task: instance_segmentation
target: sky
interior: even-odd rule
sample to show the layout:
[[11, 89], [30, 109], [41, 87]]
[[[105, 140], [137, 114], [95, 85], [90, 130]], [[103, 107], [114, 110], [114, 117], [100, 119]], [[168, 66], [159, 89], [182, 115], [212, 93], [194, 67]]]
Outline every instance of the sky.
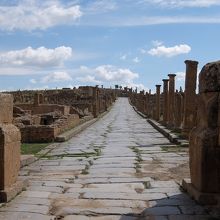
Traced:
[[199, 62], [198, 73], [206, 63], [220, 59], [220, 0], [84, 0], [0, 0], [0, 91], [33, 89], [71, 88], [83, 85], [103, 85], [107, 87], [118, 85], [127, 86], [141, 90], [155, 89], [155, 84], [162, 84], [162, 79], [166, 79], [168, 74], [172, 73], [176, 74], [176, 88], [184, 87], [185, 60], [195, 60]]

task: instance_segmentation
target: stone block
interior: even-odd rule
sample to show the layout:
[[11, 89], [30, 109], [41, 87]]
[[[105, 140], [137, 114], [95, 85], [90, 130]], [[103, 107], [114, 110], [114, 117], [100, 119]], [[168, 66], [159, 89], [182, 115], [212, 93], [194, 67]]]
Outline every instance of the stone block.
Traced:
[[11, 124], [0, 124], [0, 190], [4, 190], [7, 187], [9, 187], [16, 182], [18, 174], [20, 167], [20, 141], [21, 137], [20, 136], [20, 132], [17, 127]]
[[4, 94], [0, 93], [0, 123], [12, 123], [13, 117], [13, 96], [8, 94]]

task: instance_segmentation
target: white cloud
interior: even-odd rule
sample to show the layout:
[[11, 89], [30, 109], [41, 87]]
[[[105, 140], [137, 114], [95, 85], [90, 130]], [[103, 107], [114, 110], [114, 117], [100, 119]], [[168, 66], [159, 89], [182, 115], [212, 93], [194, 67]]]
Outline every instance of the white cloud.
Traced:
[[72, 55], [72, 48], [63, 46], [54, 49], [50, 49], [43, 47], [41, 47], [34, 49], [32, 47], [28, 47], [24, 49], [20, 50], [15, 50], [4, 52], [0, 52], [0, 63], [1, 65], [10, 66], [34, 66], [38, 67], [53, 66], [58, 66], [62, 65], [65, 60], [69, 59]]
[[30, 79], [30, 81], [29, 79], [30, 83], [35, 84], [37, 83], [37, 80], [35, 79]]
[[134, 83], [130, 83], [122, 86], [124, 87], [128, 86], [128, 87], [133, 89], [134, 91], [137, 87], [138, 92], [139, 91], [145, 90], [145, 92], [149, 90], [149, 89], [142, 84], [140, 83], [141, 84]]
[[160, 6], [167, 7], [176, 8], [176, 7], [180, 8], [185, 7], [205, 7], [216, 6], [220, 5], [220, 1], [218, 0], [141, 0], [140, 2], [155, 4]]
[[120, 68], [110, 65], [102, 65], [95, 68], [90, 68], [86, 66], [82, 66], [78, 69], [73, 70], [74, 78], [74, 79], [78, 80], [78, 81], [86, 83], [105, 84], [112, 84], [112, 85], [116, 84], [125, 85], [129, 85], [133, 83], [133, 81], [139, 77], [139, 74], [134, 72], [129, 69], [124, 68]]
[[82, 16], [79, 5], [64, 5], [57, 0], [42, 1], [32, 0], [20, 0], [17, 5], [4, 6], [0, 6], [0, 29], [5, 30], [11, 31], [16, 30], [24, 30], [31, 31], [37, 29], [43, 30], [54, 26], [64, 24], [64, 25], [69, 24], [73, 24], [76, 20]]
[[121, 56], [120, 59], [122, 60], [126, 60], [127, 59], [127, 55], [125, 54]]
[[178, 72], [174, 73], [176, 74], [176, 80], [179, 81], [185, 81], [185, 72]]
[[120, 17], [114, 17], [114, 19], [107, 19], [85, 20], [80, 24], [83, 25], [99, 26], [118, 27], [126, 27], [147, 26], [151, 25], [168, 24], [219, 24], [220, 22], [220, 16], [218, 15], [212, 14], [214, 15], [189, 16], [191, 15], [185, 16], [181, 15], [175, 16], [145, 16], [139, 17], [141, 16], [126, 17], [128, 16]]
[[140, 51], [142, 54], [146, 54], [147, 52], [145, 49], [141, 48]]
[[52, 73], [51, 73], [43, 77], [41, 80], [42, 83], [60, 82], [67, 81], [71, 81], [72, 79], [72, 77], [66, 72], [54, 72]]
[[176, 56], [182, 54], [186, 54], [190, 52], [191, 51], [191, 47], [189, 45], [183, 44], [179, 44], [181, 45], [177, 45], [172, 47], [166, 47], [162, 45], [155, 48], [150, 49], [148, 52], [148, 54], [153, 55], [151, 56], [156, 56], [161, 57], [159, 56], [171, 57]]
[[81, 82], [84, 83], [94, 83], [99, 84], [102, 82], [100, 81], [95, 79], [95, 76], [87, 75], [83, 77], [77, 77], [76, 80]]
[[117, 68], [111, 65], [103, 65], [96, 68], [95, 67], [95, 72], [96, 76], [99, 80], [106, 81], [120, 81], [127, 82], [127, 83], [131, 82], [135, 79], [138, 78], [138, 74], [133, 72], [130, 70], [129, 69]]
[[161, 41], [155, 40], [153, 41], [152, 42], [153, 46], [157, 47], [162, 45], [164, 43]]
[[117, 3], [113, 0], [107, 0], [109, 1], [103, 0], [96, 0], [86, 5], [85, 10], [87, 12], [96, 14], [99, 13], [103, 13], [117, 9]]
[[139, 63], [141, 60], [137, 57], [135, 57], [132, 61], [135, 63]]

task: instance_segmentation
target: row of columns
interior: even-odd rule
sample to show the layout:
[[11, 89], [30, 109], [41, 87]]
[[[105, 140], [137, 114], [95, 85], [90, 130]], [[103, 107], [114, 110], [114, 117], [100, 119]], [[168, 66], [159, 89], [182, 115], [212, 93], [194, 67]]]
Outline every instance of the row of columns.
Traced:
[[[146, 105], [148, 117], [152, 117], [171, 128], [181, 127], [182, 135], [189, 138], [189, 157], [190, 175], [191, 179], [184, 179], [182, 185], [185, 190], [200, 203], [212, 205], [220, 206], [220, 123], [220, 61], [206, 64], [202, 69], [199, 76], [199, 95], [196, 94], [197, 74], [198, 61], [186, 60], [185, 92], [175, 92], [175, 74], [168, 74], [169, 79], [163, 79], [163, 93], [160, 92], [161, 85], [156, 85], [156, 94], [151, 96], [150, 92], [146, 94], [147, 105]], [[132, 96], [132, 101], [137, 104], [140, 100], [137, 93]], [[155, 114], [152, 114], [152, 109], [154, 110]], [[163, 99], [162, 105], [160, 104]]]
[[[161, 85], [156, 85], [156, 112], [155, 119], [160, 121], [161, 116], [161, 112], [162, 114], [162, 123], [167, 126], [171, 128], [176, 127], [174, 126], [179, 126], [180, 122], [182, 119], [176, 115], [175, 116], [175, 111], [181, 112], [182, 108], [181, 104], [175, 98], [176, 93], [175, 92], [175, 80], [176, 74], [168, 74], [169, 79], [163, 79], [163, 113], [161, 110], [161, 94], [160, 89]], [[198, 61], [185, 60], [186, 67], [185, 86], [184, 99], [183, 120], [181, 124], [182, 134], [187, 137], [191, 129], [195, 126], [196, 102], [196, 91], [197, 71]]]

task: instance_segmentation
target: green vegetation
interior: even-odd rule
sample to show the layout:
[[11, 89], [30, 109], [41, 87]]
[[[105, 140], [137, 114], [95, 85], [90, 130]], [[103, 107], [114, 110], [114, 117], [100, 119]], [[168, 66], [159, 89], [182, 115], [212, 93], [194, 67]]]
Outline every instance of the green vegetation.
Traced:
[[144, 181], [143, 184], [145, 188], [146, 189], [150, 189], [151, 187], [150, 181]]
[[34, 155], [36, 154], [50, 144], [51, 143], [25, 143], [21, 144], [21, 154], [34, 154]]
[[162, 151], [169, 152], [186, 152], [189, 150], [186, 148], [182, 147], [178, 145], [174, 146], [161, 146]]

